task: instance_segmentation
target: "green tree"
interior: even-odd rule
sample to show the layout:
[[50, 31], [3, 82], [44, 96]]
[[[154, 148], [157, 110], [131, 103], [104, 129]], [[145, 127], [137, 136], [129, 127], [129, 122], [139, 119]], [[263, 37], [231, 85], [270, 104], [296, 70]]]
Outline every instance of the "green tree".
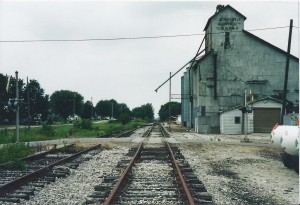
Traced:
[[134, 116], [133, 115], [132, 111], [131, 111], [125, 103], [122, 103], [118, 104], [119, 108], [120, 116], [119, 116], [120, 118], [122, 113], [125, 113], [130, 117]]
[[130, 123], [130, 116], [125, 112], [123, 113], [121, 113], [119, 119], [119, 120], [122, 124], [123, 125], [128, 123], [129, 121]]
[[2, 120], [10, 118], [9, 117], [9, 110], [7, 108], [7, 104], [9, 97], [8, 93], [6, 92], [7, 78], [2, 74], [0, 74], [0, 122], [1, 124]]
[[50, 99], [50, 103], [52, 110], [55, 114], [59, 115], [65, 119], [70, 115], [72, 115], [75, 108], [75, 114], [81, 115], [82, 114], [83, 102], [83, 96], [76, 92], [74, 92], [67, 90], [59, 90], [61, 91], [56, 91], [51, 95]]
[[137, 107], [132, 110], [134, 117], [143, 119], [150, 120], [150, 121], [153, 120], [154, 116], [154, 110], [152, 104], [148, 103], [141, 106], [142, 107]]
[[[9, 89], [7, 93], [6, 89], [7, 81], [8, 78], [2, 74], [0, 74], [0, 122], [4, 119], [8, 119], [11, 123], [15, 121], [15, 111], [13, 107], [8, 107], [8, 100], [11, 99], [15, 99], [16, 97], [16, 78], [12, 77], [9, 84]], [[24, 84], [22, 79], [19, 79], [18, 81], [19, 95], [19, 99], [24, 99]], [[24, 115], [25, 107], [23, 102], [22, 101], [19, 103], [20, 107], [20, 119]]]
[[102, 100], [100, 101], [96, 104], [95, 109], [98, 115], [102, 117], [104, 117], [111, 116], [112, 104], [109, 100]]
[[110, 116], [113, 118], [118, 119], [120, 115], [120, 109], [119, 105], [117, 101], [113, 99], [112, 98], [109, 102], [113, 105], [112, 106], [113, 111]]
[[48, 118], [49, 100], [49, 96], [44, 94], [44, 89], [41, 88], [39, 83], [35, 80], [30, 80], [27, 87], [27, 85], [26, 84], [24, 91], [24, 103], [26, 103], [26, 113], [23, 114], [27, 117], [28, 113], [27, 115], [28, 104], [27, 106], [28, 99], [27, 90], [29, 91], [29, 101], [30, 113], [31, 119], [38, 114], [42, 114], [42, 116], [41, 116], [43, 121], [47, 119]]
[[90, 101], [86, 101], [83, 106], [82, 118], [87, 119], [93, 118], [92, 117], [94, 108], [92, 102]]
[[181, 103], [175, 102], [171, 102], [171, 104], [168, 102], [161, 106], [159, 112], [159, 116], [161, 121], [164, 121], [169, 119], [169, 105], [171, 105], [171, 116], [176, 116], [181, 114]]

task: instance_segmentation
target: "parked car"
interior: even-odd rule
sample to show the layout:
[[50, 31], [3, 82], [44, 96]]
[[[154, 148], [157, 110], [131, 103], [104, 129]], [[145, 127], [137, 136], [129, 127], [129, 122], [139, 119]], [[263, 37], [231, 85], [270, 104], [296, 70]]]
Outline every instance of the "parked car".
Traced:
[[81, 120], [81, 119], [78, 115], [74, 114], [76, 115], [71, 115], [67, 117], [67, 122], [72, 123], [72, 122]]

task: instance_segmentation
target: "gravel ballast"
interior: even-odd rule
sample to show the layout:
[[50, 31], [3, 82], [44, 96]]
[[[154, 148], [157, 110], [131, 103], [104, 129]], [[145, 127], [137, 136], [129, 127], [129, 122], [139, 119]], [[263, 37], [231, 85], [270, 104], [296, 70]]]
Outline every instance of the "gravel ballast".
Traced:
[[71, 173], [68, 177], [59, 179], [55, 182], [47, 185], [42, 189], [37, 192], [35, 196], [28, 201], [23, 201], [23, 204], [33, 205], [36, 204], [64, 204], [68, 205], [73, 204], [83, 204], [85, 201], [87, 196], [94, 191], [94, 186], [101, 183], [101, 176], [105, 175], [110, 173], [116, 165], [121, 159], [128, 151], [129, 147], [116, 147], [110, 150], [104, 150], [97, 154], [93, 156], [86, 155], [81, 157], [87, 157], [91, 159], [83, 163], [76, 169], [71, 169]]
[[213, 195], [214, 200], [216, 204], [298, 204], [299, 196], [299, 186], [298, 175], [294, 170], [285, 168], [281, 160], [280, 155], [281, 151], [273, 148], [235, 145], [207, 144], [200, 144], [198, 145], [181, 145], [182, 152], [199, 178], [205, 185], [209, 193]]
[[[201, 135], [189, 131], [184, 133], [172, 132], [167, 140], [175, 146], [179, 146], [182, 153], [193, 169], [195, 173], [204, 184], [207, 190], [213, 197], [214, 203], [220, 204], [299, 204], [299, 176], [294, 170], [286, 168], [283, 164], [281, 158], [282, 150], [274, 148], [270, 144], [268, 133], [260, 134], [253, 134], [249, 135], [250, 143], [242, 143], [243, 135]], [[108, 174], [114, 169], [118, 161], [124, 158], [129, 148], [136, 145], [145, 139], [141, 137], [145, 128], [136, 131], [131, 137], [118, 139], [117, 138], [107, 139], [76, 139], [76, 141], [98, 142], [101, 141], [109, 142], [113, 148], [108, 150], [104, 150], [79, 166], [76, 170], [71, 169], [71, 173], [68, 177], [60, 179], [53, 183], [47, 185], [28, 201], [23, 201], [22, 204], [83, 204], [87, 196], [93, 192], [95, 185], [101, 184], [101, 176]], [[147, 140], [147, 144], [152, 142], [152, 146], [160, 146], [158, 141], [152, 139]], [[148, 164], [149, 169], [155, 169], [155, 165]], [[42, 142], [48, 144], [53, 142]]]

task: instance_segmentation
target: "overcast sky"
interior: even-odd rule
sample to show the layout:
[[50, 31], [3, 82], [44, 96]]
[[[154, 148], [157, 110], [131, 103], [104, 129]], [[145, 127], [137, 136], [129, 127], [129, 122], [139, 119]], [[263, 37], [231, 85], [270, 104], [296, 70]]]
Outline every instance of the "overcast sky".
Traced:
[[[120, 103], [126, 103], [130, 109], [151, 102], [155, 109], [156, 117], [161, 105], [169, 101], [169, 84], [164, 85], [157, 93], [153, 91], [169, 77], [169, 72], [176, 72], [194, 56], [204, 36], [199, 35], [187, 37], [108, 41], [56, 42], [27, 42], [17, 43], [0, 42], [0, 73], [14, 75], [15, 71], [19, 71], [19, 77], [25, 80], [27, 76], [31, 79], [36, 79], [50, 96], [54, 91], [63, 89], [77, 92], [84, 96], [84, 101], [93, 99], [94, 106], [99, 100], [115, 99]], [[289, 26], [290, 19], [294, 19], [294, 26], [299, 27], [299, 1], [287, 1], [267, 2], [258, 1], [244, 2], [212, 1], [174, 2], [166, 1], [150, 2], [124, 1], [120, 2], [94, 1], [0, 1], [0, 41], [17, 40], [57, 40], [113, 38], [169, 35], [184, 34], [202, 34], [207, 21], [214, 13], [218, 4], [230, 5], [246, 17], [245, 30]], [[282, 49], [287, 51], [288, 33], [288, 28], [283, 28], [250, 32]], [[298, 28], [293, 28], [293, 32], [291, 53], [298, 57], [299, 39]], [[180, 72], [172, 81], [172, 94], [180, 93], [180, 79], [183, 72]]]

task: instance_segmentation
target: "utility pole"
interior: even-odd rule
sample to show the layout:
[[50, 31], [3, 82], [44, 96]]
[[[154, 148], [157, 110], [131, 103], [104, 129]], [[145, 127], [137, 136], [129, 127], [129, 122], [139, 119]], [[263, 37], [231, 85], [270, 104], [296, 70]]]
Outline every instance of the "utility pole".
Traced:
[[91, 111], [91, 118], [93, 121], [93, 98], [91, 97], [92, 110]]
[[293, 21], [291, 18], [290, 23], [289, 34], [288, 43], [287, 56], [286, 63], [285, 76], [284, 85], [283, 100], [283, 104], [281, 116], [281, 124], [283, 124], [283, 118], [286, 111], [286, 101], [287, 89], [288, 77], [289, 67], [290, 51], [291, 43], [292, 33]]
[[112, 115], [111, 119], [113, 119], [113, 100], [112, 103]]
[[16, 78], [16, 101], [15, 99], [16, 107], [16, 134], [17, 136], [16, 143], [20, 142], [19, 141], [19, 95], [18, 80], [18, 71], [15, 72]]
[[28, 76], [27, 79], [27, 103], [28, 117], [28, 128], [30, 129], [31, 118], [30, 113], [30, 104], [29, 93], [29, 89]]
[[169, 132], [171, 132], [171, 73], [170, 71], [169, 85]]
[[73, 115], [75, 118], [75, 98], [76, 96], [74, 92], [73, 105]]

